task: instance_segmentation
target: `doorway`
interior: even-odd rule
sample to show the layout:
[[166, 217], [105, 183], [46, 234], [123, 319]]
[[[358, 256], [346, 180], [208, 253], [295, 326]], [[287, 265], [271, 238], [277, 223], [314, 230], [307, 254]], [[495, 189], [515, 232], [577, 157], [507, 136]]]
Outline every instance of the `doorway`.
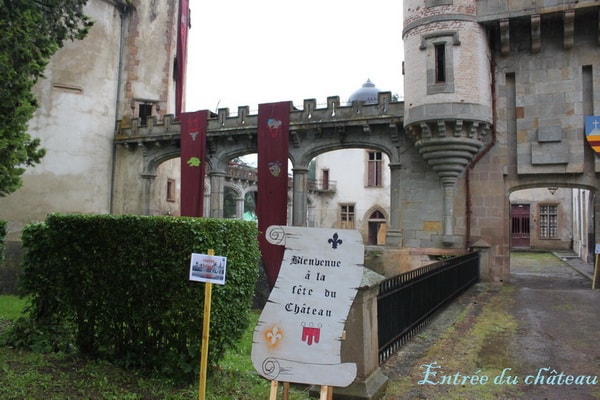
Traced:
[[529, 204], [511, 204], [511, 248], [530, 248], [530, 208]]
[[387, 226], [385, 218], [382, 212], [377, 210], [372, 213], [369, 218], [368, 223], [368, 245], [385, 245], [387, 229]]

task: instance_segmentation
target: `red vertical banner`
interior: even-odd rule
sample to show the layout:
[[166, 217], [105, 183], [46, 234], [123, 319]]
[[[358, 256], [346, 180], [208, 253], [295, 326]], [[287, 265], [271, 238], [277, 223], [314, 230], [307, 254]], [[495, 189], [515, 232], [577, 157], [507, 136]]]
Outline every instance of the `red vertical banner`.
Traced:
[[187, 41], [190, 24], [189, 19], [189, 0], [180, 0], [179, 3], [178, 37], [177, 42], [176, 65], [176, 86], [175, 113], [178, 117], [183, 111], [184, 107], [185, 85], [187, 57]]
[[179, 116], [180, 124], [181, 178], [180, 201], [180, 215], [199, 217], [203, 215], [204, 192], [205, 163], [206, 153], [206, 136], [208, 120], [208, 111], [203, 110], [189, 113], [183, 113]]
[[281, 264], [285, 248], [281, 246], [273, 245], [266, 240], [265, 233], [270, 225], [287, 225], [288, 172], [289, 116], [292, 102], [284, 102], [259, 104], [258, 119], [257, 145], [258, 153], [258, 188], [257, 211], [259, 234], [259, 243], [268, 281], [270, 288], [274, 286]]

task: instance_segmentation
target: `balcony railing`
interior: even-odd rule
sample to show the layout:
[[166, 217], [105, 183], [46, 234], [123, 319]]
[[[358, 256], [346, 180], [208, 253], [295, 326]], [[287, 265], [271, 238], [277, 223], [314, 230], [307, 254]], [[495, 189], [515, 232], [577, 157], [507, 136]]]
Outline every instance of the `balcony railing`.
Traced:
[[[227, 167], [226, 174], [228, 178], [248, 181], [253, 182], [258, 182], [258, 176], [256, 168], [246, 166], [238, 164], [231, 164]], [[308, 179], [308, 189], [310, 192], [327, 193], [332, 193], [336, 191], [337, 182], [331, 180], [327, 181], [311, 179]], [[289, 177], [288, 187], [293, 188], [293, 177]]]
[[227, 168], [226, 172], [227, 176], [234, 179], [245, 180], [255, 182], [258, 180], [257, 173], [257, 169], [255, 168], [244, 166], [237, 164], [230, 164]]
[[336, 186], [338, 182], [330, 180], [327, 181], [311, 179], [308, 179], [308, 190], [314, 192], [332, 193], [336, 191]]

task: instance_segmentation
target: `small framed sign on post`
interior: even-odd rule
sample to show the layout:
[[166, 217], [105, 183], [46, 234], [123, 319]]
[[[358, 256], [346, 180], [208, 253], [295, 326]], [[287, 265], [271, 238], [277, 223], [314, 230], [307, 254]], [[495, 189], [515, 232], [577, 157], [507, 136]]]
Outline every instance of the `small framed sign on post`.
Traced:
[[215, 256], [213, 250], [213, 254], [204, 254], [192, 253], [190, 266], [189, 279], [195, 281], [219, 284], [223, 285], [225, 281], [227, 257]]
[[199, 390], [198, 400], [204, 400], [206, 393], [206, 383], [208, 356], [209, 342], [210, 316], [212, 296], [212, 283], [224, 285], [225, 283], [226, 267], [227, 257], [215, 256], [214, 249], [209, 249], [207, 254], [192, 253], [190, 265], [189, 278], [192, 281], [206, 282], [204, 297], [204, 307], [203, 322], [202, 339], [200, 359]]

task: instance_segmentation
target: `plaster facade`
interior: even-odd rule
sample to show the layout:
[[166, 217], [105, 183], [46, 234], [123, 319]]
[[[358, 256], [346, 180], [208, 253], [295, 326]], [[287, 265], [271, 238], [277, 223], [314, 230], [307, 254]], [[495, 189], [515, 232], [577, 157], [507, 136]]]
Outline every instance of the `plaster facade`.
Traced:
[[[178, 1], [167, 0], [126, 2], [122, 0], [89, 0], [84, 11], [95, 22], [87, 37], [82, 41], [67, 42], [52, 58], [45, 72], [45, 78], [39, 80], [33, 89], [40, 105], [28, 126], [31, 137], [39, 137], [47, 153], [40, 164], [27, 170], [23, 177], [24, 185], [15, 193], [0, 199], [0, 218], [9, 222], [9, 240], [18, 240], [23, 226], [29, 223], [43, 220], [50, 212], [109, 213], [113, 210], [114, 175], [127, 174], [133, 181], [144, 180], [136, 171], [134, 165], [119, 165], [114, 162], [114, 141], [115, 121], [120, 120], [124, 125], [141, 114], [160, 116], [174, 112], [175, 82], [173, 75], [173, 61], [176, 50]], [[153, 208], [163, 211], [168, 208], [161, 205]], [[124, 194], [123, 198], [127, 197], [127, 189], [119, 188]], [[136, 213], [144, 213], [145, 209], [136, 209]]]
[[[325, 170], [330, 181], [328, 185], [332, 190], [310, 195], [312, 205], [309, 209], [314, 221], [312, 226], [334, 228], [343, 226], [347, 222], [351, 222], [354, 229], [358, 229], [362, 234], [364, 243], [368, 245], [384, 245], [387, 230], [386, 225], [389, 218], [390, 198], [389, 184], [390, 180], [389, 157], [384, 153], [362, 149], [346, 149], [324, 153], [315, 158], [315, 172], [317, 177], [321, 176], [321, 183], [327, 178], [322, 178]], [[368, 163], [378, 163], [378, 160], [369, 160], [369, 157], [381, 155], [381, 169], [380, 181], [369, 184]], [[341, 206], [348, 206], [352, 207], [351, 221], [341, 221]], [[372, 227], [380, 232], [378, 236], [369, 231], [369, 219], [371, 224], [378, 223], [379, 227]], [[380, 212], [379, 222], [371, 218], [376, 212]]]

